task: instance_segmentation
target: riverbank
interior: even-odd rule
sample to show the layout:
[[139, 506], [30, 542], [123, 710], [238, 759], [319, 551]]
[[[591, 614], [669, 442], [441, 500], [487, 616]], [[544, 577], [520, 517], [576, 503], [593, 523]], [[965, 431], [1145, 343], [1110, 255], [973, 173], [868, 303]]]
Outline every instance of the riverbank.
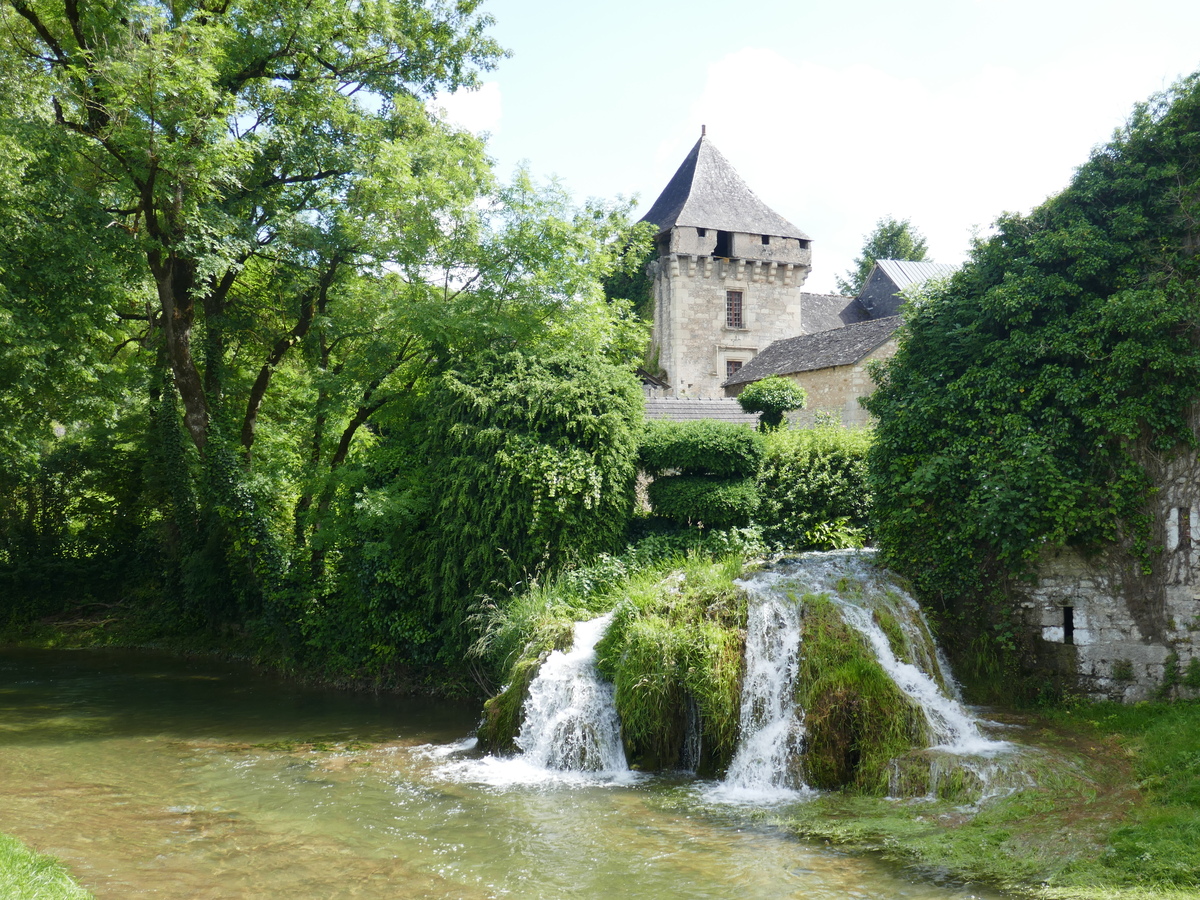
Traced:
[[55, 859], [35, 852], [16, 839], [0, 833], [0, 895], [8, 900], [90, 900], [91, 894], [75, 883], [64, 867]]
[[302, 684], [330, 687], [348, 691], [391, 694], [401, 697], [434, 697], [482, 702], [487, 693], [469, 671], [431, 665], [424, 668], [394, 665], [371, 671], [321, 671], [299, 668], [288, 661], [277, 648], [267, 647], [246, 630], [232, 627], [219, 631], [182, 631], [146, 615], [144, 610], [133, 604], [112, 604], [73, 615], [49, 618], [0, 628], [0, 650], [6, 647], [41, 650], [129, 649], [164, 652], [183, 657], [211, 658], [237, 661]]
[[1180, 900], [1197, 897], [1200, 880], [1200, 705], [1179, 703], [1123, 707], [1111, 704], [1081, 705], [1026, 716], [999, 715], [1014, 726], [1012, 739], [1031, 748], [1022, 762], [1033, 777], [1030, 783], [1002, 788], [997, 796], [976, 805], [944, 800], [898, 801], [830, 794], [794, 808], [775, 820], [797, 835], [882, 856], [911, 870], [918, 877], [939, 882], [988, 884], [1020, 896], [1051, 900]]
[[[764, 814], [799, 837], [884, 857], [907, 868], [921, 881], [995, 885], [1017, 896], [1065, 900], [1166, 900], [1195, 896], [1200, 888], [1200, 753], [1200, 704], [1181, 702], [1131, 706], [1076, 704], [1033, 712], [989, 712], [1015, 741], [1032, 749], [1021, 759], [1032, 775], [1032, 783], [1006, 787], [988, 801], [973, 806], [961, 799], [897, 801], [830, 792], [781, 814]], [[82, 647], [115, 646], [121, 643], [119, 627], [84, 623], [71, 628], [45, 628], [25, 636], [25, 646]]]

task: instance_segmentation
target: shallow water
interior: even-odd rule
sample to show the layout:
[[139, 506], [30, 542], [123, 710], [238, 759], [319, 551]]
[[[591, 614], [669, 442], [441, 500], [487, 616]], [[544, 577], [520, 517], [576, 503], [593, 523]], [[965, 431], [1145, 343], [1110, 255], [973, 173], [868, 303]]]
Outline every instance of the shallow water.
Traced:
[[462, 705], [364, 696], [297, 686], [227, 663], [181, 660], [154, 654], [99, 651], [1, 651], [0, 656], [0, 829], [62, 859], [97, 898], [390, 898], [811, 898], [933, 899], [998, 898], [995, 893], [914, 883], [895, 868], [826, 848], [811, 847], [753, 822], [752, 809], [706, 802], [704, 788], [680, 779], [637, 777], [614, 780], [522, 775], [512, 762], [475, 759], [462, 740], [472, 731], [478, 710]]

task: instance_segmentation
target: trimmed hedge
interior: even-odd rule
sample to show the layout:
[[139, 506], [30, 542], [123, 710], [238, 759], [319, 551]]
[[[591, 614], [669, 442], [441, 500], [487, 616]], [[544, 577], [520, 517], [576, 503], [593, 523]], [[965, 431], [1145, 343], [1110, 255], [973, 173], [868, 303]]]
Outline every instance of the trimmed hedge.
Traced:
[[763, 527], [763, 535], [769, 545], [797, 549], [823, 545], [826, 541], [817, 539], [817, 532], [831, 523], [866, 535], [872, 503], [868, 480], [867, 455], [874, 433], [865, 429], [847, 430], [838, 426], [771, 433], [765, 443], [765, 455], [756, 481], [762, 500], [754, 520]]
[[703, 475], [680, 475], [676, 476], [661, 476], [648, 485], [648, 495], [655, 514], [685, 524], [702, 524], [707, 527], [722, 528], [749, 524], [759, 506], [759, 495], [753, 478], [719, 478]]
[[760, 436], [747, 426], [707, 420], [685, 422], [651, 421], [646, 423], [639, 448], [639, 467], [647, 473], [656, 476], [669, 471], [684, 475], [708, 474], [726, 478], [753, 476], [758, 470], [763, 452], [763, 444]]

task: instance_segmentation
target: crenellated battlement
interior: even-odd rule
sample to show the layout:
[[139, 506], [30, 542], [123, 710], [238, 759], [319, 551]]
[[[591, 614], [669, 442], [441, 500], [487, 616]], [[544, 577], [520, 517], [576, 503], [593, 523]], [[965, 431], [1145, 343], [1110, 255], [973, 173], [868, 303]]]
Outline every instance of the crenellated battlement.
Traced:
[[[666, 259], [668, 276], [695, 278], [773, 285], [778, 284], [786, 288], [803, 286], [812, 268], [807, 259], [802, 262], [781, 262], [762, 260], [718, 257], [680, 253], [671, 253]], [[810, 256], [812, 251], [804, 251], [805, 256]]]

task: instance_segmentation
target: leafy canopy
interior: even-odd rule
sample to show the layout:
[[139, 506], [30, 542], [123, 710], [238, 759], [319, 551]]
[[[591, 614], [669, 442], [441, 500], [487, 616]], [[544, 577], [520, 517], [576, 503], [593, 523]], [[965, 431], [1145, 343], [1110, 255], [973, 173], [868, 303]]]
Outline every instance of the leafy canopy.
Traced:
[[737, 397], [739, 404], [746, 413], [760, 413], [759, 430], [765, 432], [780, 429], [783, 425], [785, 412], [804, 408], [807, 402], [807, 394], [803, 387], [783, 376], [773, 375], [762, 379], [747, 386]]
[[970, 262], [909, 314], [896, 357], [875, 370], [879, 388], [865, 404], [879, 419], [870, 459], [879, 544], [893, 564], [914, 580], [925, 596], [949, 603], [982, 592], [990, 574], [1023, 572], [1043, 548], [1068, 545], [1095, 547], [1120, 539], [1144, 565], [1155, 565], [1144, 506], [1152, 484], [1145, 466], [1154, 456], [1195, 442], [1189, 410], [1200, 393], [1200, 258], [1196, 254], [1200, 208], [1200, 78], [1194, 75], [1136, 108], [1127, 126], [1091, 155], [1065, 190], [1028, 215], [1000, 217], [994, 236], [975, 245]]

